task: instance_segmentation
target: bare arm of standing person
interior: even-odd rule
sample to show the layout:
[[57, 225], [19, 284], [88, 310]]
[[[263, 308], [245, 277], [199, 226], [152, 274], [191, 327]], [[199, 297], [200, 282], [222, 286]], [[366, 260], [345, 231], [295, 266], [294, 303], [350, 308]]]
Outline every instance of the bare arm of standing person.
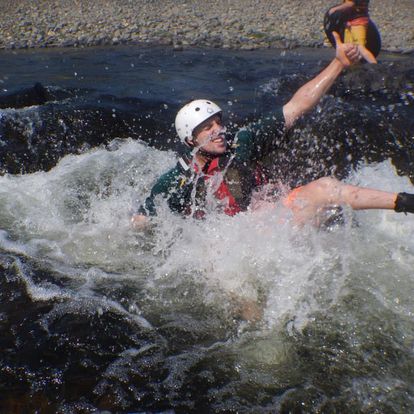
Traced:
[[373, 53], [368, 49], [364, 46], [360, 45], [358, 45], [359, 50], [361, 54], [362, 58], [364, 58], [368, 63], [375, 64], [377, 63], [377, 61]]
[[347, 1], [337, 6], [335, 6], [330, 9], [329, 10], [329, 15], [331, 15], [336, 12], [342, 12], [347, 11], [353, 8], [355, 5], [354, 1], [351, 0], [347, 0]]
[[357, 46], [349, 43], [343, 44], [337, 32], [333, 32], [336, 44], [336, 56], [328, 66], [314, 78], [301, 87], [293, 96], [289, 102], [283, 106], [283, 112], [285, 120], [285, 124], [286, 128], [290, 128], [300, 117], [310, 110], [319, 102], [322, 97], [330, 88], [334, 82], [341, 73], [344, 68], [348, 67], [357, 62], [360, 58], [360, 53]]

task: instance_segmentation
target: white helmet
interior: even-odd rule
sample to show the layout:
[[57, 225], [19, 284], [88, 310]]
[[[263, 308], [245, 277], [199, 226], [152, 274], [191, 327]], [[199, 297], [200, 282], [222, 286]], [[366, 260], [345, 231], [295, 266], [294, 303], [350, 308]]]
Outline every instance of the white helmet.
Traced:
[[187, 104], [178, 111], [175, 120], [175, 127], [178, 135], [182, 142], [186, 143], [186, 138], [191, 139], [194, 129], [207, 119], [216, 114], [221, 114], [222, 110], [220, 107], [211, 101], [203, 99], [194, 100]]

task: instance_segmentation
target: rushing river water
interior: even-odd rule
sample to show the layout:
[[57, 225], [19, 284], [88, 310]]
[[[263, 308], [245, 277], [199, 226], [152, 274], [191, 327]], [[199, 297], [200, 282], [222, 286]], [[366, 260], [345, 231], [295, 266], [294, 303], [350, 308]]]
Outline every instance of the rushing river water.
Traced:
[[[116, 47], [98, 49], [1, 52], [0, 141], [0, 352], [0, 413], [414, 413], [414, 217], [383, 211], [344, 211], [344, 222], [324, 230], [292, 227], [281, 205], [259, 214], [245, 213], [232, 217], [213, 214], [201, 221], [177, 217], [161, 204], [152, 228], [138, 233], [129, 226], [129, 213], [145, 196], [158, 176], [176, 163], [177, 145], [172, 127], [175, 110], [184, 102], [195, 97], [212, 97], [225, 108], [231, 125], [258, 118], [271, 108], [286, 101], [297, 88], [329, 62], [333, 50], [262, 51], [246, 52], [211, 50], [175, 51], [159, 48]], [[361, 65], [344, 75], [316, 109], [299, 124], [271, 161], [274, 172], [286, 185], [332, 173], [351, 183], [393, 191], [414, 192], [414, 60], [412, 56], [383, 55], [378, 66]], [[248, 322], [240, 318], [240, 306], [256, 302], [264, 313], [258, 322]]]

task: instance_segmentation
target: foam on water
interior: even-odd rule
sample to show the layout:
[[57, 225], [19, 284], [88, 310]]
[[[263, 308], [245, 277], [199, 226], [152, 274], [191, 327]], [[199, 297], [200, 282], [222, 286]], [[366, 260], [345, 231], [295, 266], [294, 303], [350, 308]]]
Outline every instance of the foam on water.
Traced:
[[[156, 151], [141, 143], [128, 140], [124, 142], [113, 142], [110, 148], [99, 148], [80, 155], [68, 155], [52, 171], [20, 176], [5, 176], [0, 178], [0, 199], [1, 247], [51, 262], [56, 269], [71, 268], [72, 277], [93, 286], [114, 280], [144, 281], [147, 288], [158, 288], [168, 281], [169, 286], [177, 286], [189, 279], [203, 286], [202, 300], [225, 307], [229, 297], [263, 301], [265, 309], [265, 320], [269, 327], [292, 320], [296, 329], [301, 329], [312, 318], [312, 314], [336, 304], [344, 291], [349, 291], [353, 283], [358, 283], [371, 290], [382, 303], [396, 312], [409, 316], [414, 312], [408, 288], [412, 281], [414, 223], [412, 217], [383, 211], [347, 212], [359, 222], [357, 228], [349, 223], [330, 231], [321, 231], [312, 228], [296, 229], [286, 218], [286, 212], [279, 204], [261, 213], [247, 212], [234, 217], [212, 214], [205, 221], [184, 220], [169, 212], [162, 202], [151, 233], [137, 233], [130, 228], [129, 214], [134, 202], [142, 201], [156, 178], [175, 163], [174, 154]], [[394, 191], [414, 191], [407, 178], [398, 177], [388, 161], [377, 165], [363, 166], [348, 179], [351, 183]], [[34, 293], [34, 286], [28, 288]]]
[[[67, 156], [52, 171], [19, 176], [7, 175], [1, 178], [2, 183], [0, 192], [1, 206], [1, 227], [8, 232], [10, 239], [16, 240], [24, 252], [31, 255], [43, 255], [73, 264], [80, 263], [98, 264], [111, 263], [116, 267], [116, 258], [125, 242], [125, 234], [129, 228], [129, 211], [133, 205], [133, 199], [141, 191], [146, 191], [151, 183], [152, 177], [168, 167], [168, 154], [155, 152], [147, 150], [145, 145], [138, 145], [131, 142], [124, 144], [119, 151], [109, 151], [105, 149], [97, 149], [78, 156]], [[157, 154], [157, 163], [152, 159]], [[142, 173], [148, 171], [149, 177]], [[121, 260], [126, 261], [124, 255]], [[122, 234], [122, 240], [118, 238]]]
[[[130, 226], [129, 215], [134, 206], [143, 201], [156, 178], [177, 162], [173, 153], [156, 151], [139, 141], [114, 141], [108, 148], [98, 148], [79, 155], [66, 156], [52, 171], [25, 175], [0, 177], [0, 249], [23, 256], [14, 263], [33, 302], [51, 303], [51, 307], [38, 322], [45, 332], [53, 332], [54, 326], [67, 316], [89, 320], [114, 315], [137, 332], [155, 332], [161, 338], [144, 344], [142, 348], [125, 348], [108, 368], [95, 391], [100, 396], [129, 382], [132, 367], [152, 349], [159, 349], [158, 344], [174, 350], [162, 361], [169, 374], [162, 384], [170, 399], [179, 398], [177, 390], [184, 388], [190, 372], [201, 364], [206, 364], [205, 373], [215, 378], [220, 369], [217, 363], [226, 365], [234, 377], [223, 386], [209, 389], [209, 395], [221, 411], [234, 409], [235, 400], [244, 398], [244, 390], [279, 390], [302, 382], [304, 373], [313, 371], [312, 364], [303, 357], [297, 366], [298, 350], [302, 347], [318, 355], [318, 365], [323, 366], [325, 354], [352, 376], [356, 369], [351, 361], [341, 362], [341, 354], [362, 356], [366, 347], [375, 349], [377, 342], [391, 352], [414, 339], [411, 321], [414, 311], [411, 286], [413, 282], [414, 224], [413, 217], [386, 211], [345, 211], [345, 224], [321, 231], [312, 227], [297, 228], [289, 221], [289, 213], [278, 203], [260, 211], [249, 211], [233, 217], [212, 213], [204, 220], [184, 219], [170, 212], [163, 201], [159, 199], [159, 213], [148, 232], [136, 232]], [[398, 177], [390, 162], [362, 166], [347, 179], [350, 183], [393, 191], [414, 191], [412, 184], [404, 177]], [[259, 325], [236, 321], [234, 306], [257, 301], [265, 313]], [[396, 377], [390, 371], [385, 381], [375, 379], [374, 375], [362, 378], [373, 381], [378, 395], [384, 395], [391, 383], [393, 398], [401, 401]], [[353, 392], [344, 381], [342, 392], [364, 403], [366, 391], [359, 388], [357, 377], [352, 384], [357, 387]], [[36, 274], [25, 262], [27, 257], [51, 271], [46, 277]], [[377, 357], [365, 363], [373, 373], [381, 359]], [[287, 394], [275, 400], [275, 413], [281, 402], [291, 397]], [[339, 352], [335, 341], [336, 335], [342, 339]], [[317, 331], [315, 337], [307, 336], [307, 329]], [[389, 335], [397, 345], [388, 345]], [[405, 373], [401, 384], [406, 387]]]

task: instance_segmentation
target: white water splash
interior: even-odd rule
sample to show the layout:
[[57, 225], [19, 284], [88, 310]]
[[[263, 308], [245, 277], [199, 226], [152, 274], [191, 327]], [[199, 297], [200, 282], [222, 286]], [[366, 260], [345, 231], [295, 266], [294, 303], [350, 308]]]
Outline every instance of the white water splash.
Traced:
[[[151, 233], [136, 233], [130, 227], [129, 214], [135, 199], [142, 202], [157, 177], [175, 164], [175, 157], [170, 153], [156, 151], [139, 142], [127, 141], [113, 143], [111, 150], [99, 148], [82, 155], [68, 155], [52, 171], [18, 176], [0, 177], [0, 246], [5, 249], [49, 261], [57, 268], [74, 269], [70, 274], [91, 290], [97, 284], [119, 280], [136, 280], [155, 287], [159, 281], [169, 280], [169, 286], [177, 286], [188, 276], [204, 286], [203, 300], [224, 307], [234, 297], [255, 301], [259, 299], [264, 302], [264, 319], [269, 327], [293, 320], [296, 329], [302, 329], [317, 311], [330, 309], [356, 282], [368, 286], [384, 305], [404, 315], [412, 314], [414, 307], [405, 287], [410, 286], [414, 247], [414, 217], [382, 211], [351, 212], [358, 222], [357, 228], [349, 224], [331, 231], [321, 231], [312, 228], [296, 229], [286, 219], [286, 211], [280, 206], [259, 213], [247, 212], [234, 217], [213, 214], [203, 221], [181, 218], [170, 212], [162, 201]], [[394, 191], [414, 191], [407, 178], [398, 177], [389, 161], [380, 164], [362, 167], [348, 179], [351, 183]], [[394, 276], [382, 271], [386, 266], [385, 256], [392, 262]], [[89, 278], [88, 269], [97, 269], [105, 276]]]

